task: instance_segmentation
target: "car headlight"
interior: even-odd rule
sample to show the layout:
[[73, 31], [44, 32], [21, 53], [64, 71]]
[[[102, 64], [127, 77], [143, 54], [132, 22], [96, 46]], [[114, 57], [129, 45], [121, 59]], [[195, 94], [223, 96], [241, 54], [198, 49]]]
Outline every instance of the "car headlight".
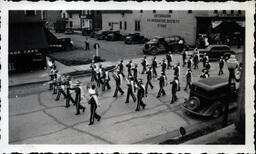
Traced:
[[73, 46], [73, 41], [71, 41], [70, 42]]
[[188, 109], [193, 110], [197, 109], [200, 105], [200, 101], [198, 97], [191, 97], [187, 102], [186, 106]]

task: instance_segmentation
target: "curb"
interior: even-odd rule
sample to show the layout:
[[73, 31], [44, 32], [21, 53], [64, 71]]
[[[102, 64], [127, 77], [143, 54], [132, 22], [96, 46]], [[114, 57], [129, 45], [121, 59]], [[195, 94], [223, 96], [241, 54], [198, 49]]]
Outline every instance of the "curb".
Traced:
[[[89, 76], [91, 72], [90, 68], [89, 70], [76, 71], [67, 73], [62, 74], [64, 75], [69, 75], [75, 78]], [[12, 85], [9, 85], [9, 88], [20, 87], [29, 85], [40, 84], [50, 81], [47, 77], [46, 79], [48, 80], [37, 81], [24, 83]], [[113, 66], [103, 67], [107, 70], [111, 72], [115, 69], [115, 65], [111, 65]]]

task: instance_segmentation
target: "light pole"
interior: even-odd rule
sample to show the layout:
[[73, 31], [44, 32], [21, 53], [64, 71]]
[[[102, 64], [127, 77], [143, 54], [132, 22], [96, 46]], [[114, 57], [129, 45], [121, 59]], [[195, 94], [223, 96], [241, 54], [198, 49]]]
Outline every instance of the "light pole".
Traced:
[[231, 55], [229, 59], [227, 60], [226, 64], [228, 68], [229, 72], [229, 78], [228, 82], [229, 92], [229, 96], [228, 100], [225, 104], [224, 117], [223, 122], [223, 126], [224, 128], [227, 124], [229, 111], [229, 103], [231, 103], [232, 99], [232, 90], [233, 92], [232, 83], [232, 79], [236, 78], [235, 77], [235, 68], [237, 67], [238, 63], [237, 58], [236, 60], [235, 55]]

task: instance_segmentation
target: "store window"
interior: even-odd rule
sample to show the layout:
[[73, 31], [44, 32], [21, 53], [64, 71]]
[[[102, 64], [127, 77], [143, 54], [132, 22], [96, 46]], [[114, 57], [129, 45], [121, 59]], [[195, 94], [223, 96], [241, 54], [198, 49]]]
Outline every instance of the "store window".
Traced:
[[122, 21], [120, 21], [120, 31], [122, 28]]
[[125, 20], [124, 25], [124, 30], [127, 30], [127, 22]]
[[135, 20], [135, 31], [140, 31], [140, 21], [139, 20]]

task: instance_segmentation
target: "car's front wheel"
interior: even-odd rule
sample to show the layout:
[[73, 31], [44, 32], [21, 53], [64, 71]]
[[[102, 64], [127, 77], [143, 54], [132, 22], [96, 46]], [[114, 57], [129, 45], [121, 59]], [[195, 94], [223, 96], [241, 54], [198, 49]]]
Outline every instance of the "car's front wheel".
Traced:
[[218, 107], [213, 111], [212, 116], [214, 118], [218, 118], [222, 115], [223, 111], [223, 108], [222, 107]]

